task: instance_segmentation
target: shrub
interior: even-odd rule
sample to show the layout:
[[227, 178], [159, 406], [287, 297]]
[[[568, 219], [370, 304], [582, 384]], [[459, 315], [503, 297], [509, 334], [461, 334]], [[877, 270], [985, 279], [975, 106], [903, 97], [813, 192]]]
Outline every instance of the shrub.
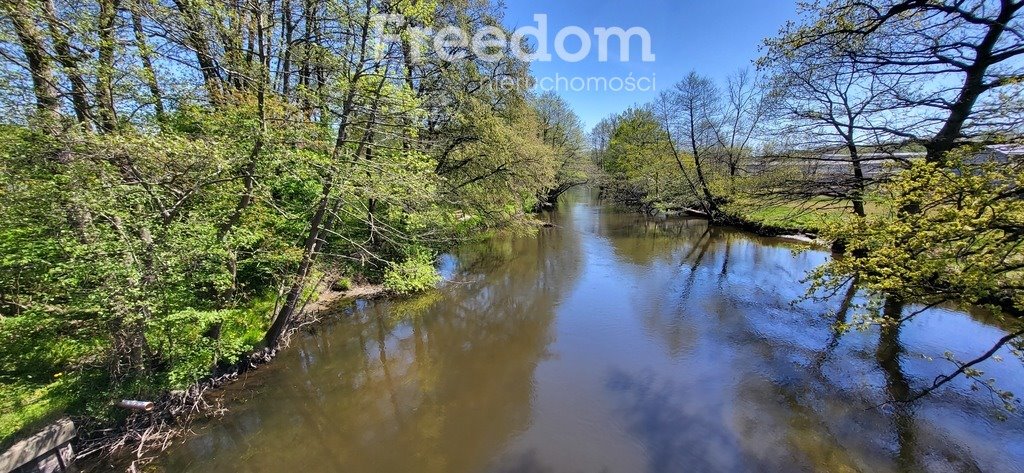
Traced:
[[440, 277], [434, 265], [435, 259], [433, 252], [423, 248], [412, 248], [403, 263], [392, 263], [384, 276], [384, 286], [389, 290], [402, 295], [413, 294], [431, 289], [440, 281]]

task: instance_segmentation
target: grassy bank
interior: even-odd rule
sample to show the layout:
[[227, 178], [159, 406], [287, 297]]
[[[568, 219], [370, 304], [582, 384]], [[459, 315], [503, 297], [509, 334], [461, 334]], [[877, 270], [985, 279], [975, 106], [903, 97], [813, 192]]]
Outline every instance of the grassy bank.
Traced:
[[[817, 235], [825, 228], [852, 216], [852, 206], [851, 202], [820, 199], [814, 199], [806, 201], [789, 201], [748, 198], [740, 198], [729, 203], [724, 210], [737, 223], [755, 230], [760, 227], [767, 231], [763, 232], [773, 236], [781, 234], [808, 234]], [[882, 203], [875, 201], [867, 201], [864, 207], [869, 215], [884, 211]]]

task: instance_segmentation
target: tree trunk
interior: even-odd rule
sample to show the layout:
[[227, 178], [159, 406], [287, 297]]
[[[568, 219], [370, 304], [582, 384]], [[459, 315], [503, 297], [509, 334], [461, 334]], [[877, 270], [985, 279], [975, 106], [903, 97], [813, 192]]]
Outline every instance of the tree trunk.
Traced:
[[59, 101], [55, 78], [49, 54], [45, 49], [45, 43], [42, 33], [37, 26], [31, 0], [0, 0], [0, 5], [10, 18], [13, 24], [16, 35], [26, 58], [33, 85], [33, 89], [36, 99], [37, 108], [43, 120], [47, 122], [47, 127], [54, 128], [59, 117]]
[[[269, 348], [273, 349], [277, 346], [292, 320], [306, 285], [306, 281], [311, 271], [317, 255], [322, 247], [322, 242], [334, 221], [332, 212], [325, 225], [325, 217], [328, 216], [332, 192], [334, 187], [334, 170], [329, 170], [322, 189], [320, 200], [310, 222], [308, 235], [303, 248], [303, 257], [296, 275], [285, 301], [277, 315], [271, 327], [264, 338], [264, 344]], [[338, 134], [333, 156], [334, 162], [342, 154], [343, 147], [347, 140], [349, 121], [354, 109], [356, 89], [352, 87], [349, 91], [345, 101], [338, 129]]]
[[291, 49], [294, 33], [295, 25], [292, 19], [292, 11], [291, 0], [283, 0], [282, 5], [282, 32], [283, 38], [281, 66], [281, 94], [287, 99], [291, 91], [291, 70], [292, 66], [291, 57], [292, 56]]
[[100, 127], [106, 132], [111, 132], [117, 129], [117, 116], [114, 104], [113, 91], [114, 61], [117, 40], [116, 35], [116, 24], [118, 0], [99, 0], [98, 28], [99, 44], [99, 59], [97, 69], [96, 95]]
[[715, 199], [709, 188], [704, 174], [698, 145], [696, 136], [697, 132], [697, 126], [694, 115], [695, 111], [691, 108], [689, 112], [690, 139], [691, 149], [699, 185], [706, 201], [706, 208], [711, 218], [717, 217], [719, 213]]
[[300, 90], [300, 98], [301, 108], [307, 117], [312, 117], [312, 108], [310, 98], [309, 100], [312, 82], [311, 77], [312, 50], [311, 46], [313, 40], [317, 11], [315, 7], [315, 0], [305, 0], [303, 4], [305, 17], [304, 22], [304, 26], [301, 61], [298, 77], [298, 87]]
[[148, 43], [143, 27], [141, 10], [142, 6], [140, 1], [136, 0], [131, 11], [132, 23], [136, 46], [143, 64], [143, 74], [151, 95], [156, 114], [157, 121], [163, 123], [165, 116], [165, 112], [162, 94], [159, 85], [152, 59], [152, 51]]
[[53, 0], [45, 0], [43, 3], [44, 11], [53, 42], [57, 60], [61, 65], [65, 74], [71, 84], [71, 97], [76, 118], [88, 131], [92, 129], [92, 117], [87, 95], [88, 89], [79, 69], [79, 58], [72, 52], [68, 36], [64, 31], [60, 23]]
[[1001, 10], [996, 20], [988, 24], [988, 31], [976, 50], [974, 59], [970, 67], [966, 68], [964, 80], [957, 99], [950, 107], [950, 113], [941, 130], [930, 140], [925, 145], [927, 153], [926, 160], [930, 163], [944, 163], [948, 152], [953, 150], [962, 137], [964, 127], [968, 122], [979, 98], [992, 87], [985, 83], [989, 69], [995, 62], [993, 58], [995, 49], [1008, 26], [1013, 20], [1021, 6], [1005, 0], [1000, 2]]
[[185, 23], [187, 37], [186, 41], [195, 53], [197, 60], [211, 103], [218, 105], [223, 102], [223, 95], [222, 78], [217, 67], [206, 36], [206, 29], [198, 12], [194, 10], [191, 0], [174, 0], [175, 5], [182, 15], [182, 19]]
[[854, 179], [855, 179], [853, 192], [851, 194], [851, 199], [855, 215], [861, 217], [866, 217], [866, 213], [864, 197], [865, 193], [865, 177], [858, 151], [856, 146], [850, 144], [849, 149], [851, 156], [851, 162], [853, 169]]
[[306, 285], [306, 281], [313, 268], [323, 229], [321, 226], [328, 211], [330, 196], [333, 190], [333, 179], [329, 177], [323, 187], [320, 201], [310, 222], [310, 229], [304, 247], [303, 259], [285, 301], [272, 325], [264, 338], [264, 343], [267, 347], [272, 349], [277, 347], [291, 322]]
[[701, 159], [695, 145], [693, 157], [698, 181], [706, 201], [708, 210], [713, 217], [718, 215], [718, 209], [716, 199], [711, 192], [707, 183], [703, 170]]

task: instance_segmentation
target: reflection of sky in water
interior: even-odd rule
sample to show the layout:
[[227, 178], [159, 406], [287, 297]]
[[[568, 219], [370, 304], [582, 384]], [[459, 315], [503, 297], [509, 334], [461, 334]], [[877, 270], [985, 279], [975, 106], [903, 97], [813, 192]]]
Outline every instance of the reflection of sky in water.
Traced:
[[456, 276], [458, 268], [458, 261], [457, 257], [451, 254], [443, 254], [438, 259], [438, 271], [443, 281], [447, 282], [451, 281]]
[[[440, 292], [404, 301], [362, 303], [318, 334], [304, 337], [276, 363], [232, 389], [246, 394], [227, 417], [202, 428], [199, 435], [172, 452], [163, 464], [169, 471], [267, 471], [496, 472], [855, 471], [1021, 471], [1024, 466], [1024, 422], [1018, 415], [1003, 423], [995, 420], [996, 404], [961, 381], [913, 407], [882, 407], [892, 386], [904, 383], [920, 388], [951, 367], [946, 361], [926, 361], [957, 345], [956, 355], [970, 359], [989, 348], [1002, 332], [947, 308], [931, 310], [903, 329], [898, 339], [902, 352], [898, 363], [880, 364], [878, 331], [852, 332], [836, 340], [831, 329], [842, 296], [826, 304], [802, 300], [805, 273], [828, 258], [822, 252], [793, 252], [793, 247], [692, 221], [653, 221], [596, 207], [581, 196], [550, 217], [558, 226], [535, 237], [499, 238], [487, 245], [470, 245], [438, 261], [446, 284]], [[986, 363], [982, 369], [1008, 390], [1024, 392], [1021, 362], [1008, 356], [1005, 363]]]

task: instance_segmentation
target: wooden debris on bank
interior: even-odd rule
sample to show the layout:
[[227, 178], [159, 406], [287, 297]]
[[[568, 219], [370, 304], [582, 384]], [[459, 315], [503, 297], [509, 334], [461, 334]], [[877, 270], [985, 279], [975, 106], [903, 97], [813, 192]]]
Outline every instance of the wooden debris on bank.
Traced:
[[150, 412], [154, 410], [155, 406], [155, 402], [145, 401], [127, 400], [123, 400], [117, 403], [118, 407], [129, 410], [143, 412]]
[[0, 473], [41, 473], [74, 472], [78, 471], [74, 465], [75, 455], [71, 443], [78, 433], [71, 419], [62, 419], [30, 437], [15, 444], [5, 452], [0, 455]]

